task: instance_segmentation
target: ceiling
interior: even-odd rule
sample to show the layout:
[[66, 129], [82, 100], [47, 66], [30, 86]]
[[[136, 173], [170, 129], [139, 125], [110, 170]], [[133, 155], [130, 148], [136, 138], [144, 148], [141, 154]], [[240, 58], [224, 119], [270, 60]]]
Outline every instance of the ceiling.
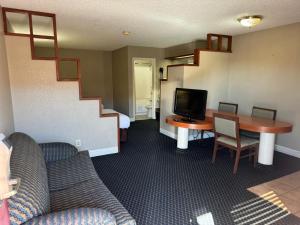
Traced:
[[[236, 35], [261, 30], [292, 23], [300, 22], [300, 0], [294, 0], [179, 0], [70, 0], [0, 0], [1, 7], [7, 7], [55, 13], [57, 17], [57, 22], [59, 43], [59, 47], [86, 49], [113, 50], [127, 45], [157, 47], [164, 48], [188, 42], [199, 39], [206, 39], [206, 33], [219, 33], [232, 35]], [[237, 23], [236, 19], [240, 16], [258, 14], [264, 16], [263, 23], [254, 28], [244, 28]], [[122, 35], [123, 30], [130, 31], [130, 35], [126, 36]]]

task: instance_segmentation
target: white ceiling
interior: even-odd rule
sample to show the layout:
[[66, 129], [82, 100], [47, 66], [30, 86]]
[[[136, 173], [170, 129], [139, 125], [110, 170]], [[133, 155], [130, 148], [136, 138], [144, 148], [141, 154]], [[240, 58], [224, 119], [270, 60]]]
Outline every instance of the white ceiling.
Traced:
[[[206, 33], [218, 33], [236, 35], [293, 23], [300, 22], [300, 0], [146, 0], [35, 0], [0, 0], [0, 6], [55, 13], [57, 17], [57, 23], [60, 47], [71, 48], [112, 50], [129, 45], [155, 47], [167, 47], [192, 41], [198, 39], [206, 39]], [[237, 18], [249, 14], [256, 14], [263, 15], [264, 19], [262, 24], [252, 29], [245, 28], [239, 25], [236, 21]], [[128, 36], [123, 36], [121, 32], [125, 30], [132, 33]]]

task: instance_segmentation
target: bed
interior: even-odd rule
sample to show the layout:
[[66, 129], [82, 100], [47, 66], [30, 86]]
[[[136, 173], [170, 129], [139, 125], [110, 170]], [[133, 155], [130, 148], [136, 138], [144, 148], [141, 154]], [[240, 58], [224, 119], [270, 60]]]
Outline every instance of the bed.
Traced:
[[127, 140], [128, 133], [128, 129], [130, 126], [130, 118], [126, 115], [116, 111], [112, 109], [102, 109], [102, 113], [106, 114], [107, 113], [118, 113], [119, 115], [119, 120], [120, 136], [120, 141], [122, 142], [126, 142]]

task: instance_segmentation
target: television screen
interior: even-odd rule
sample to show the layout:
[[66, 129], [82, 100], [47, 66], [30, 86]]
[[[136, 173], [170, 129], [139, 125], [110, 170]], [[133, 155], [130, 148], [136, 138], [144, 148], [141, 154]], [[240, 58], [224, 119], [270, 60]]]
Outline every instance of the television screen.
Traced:
[[174, 108], [174, 112], [175, 114], [183, 116], [190, 120], [193, 119], [204, 120], [205, 118], [206, 107], [207, 99], [207, 91], [205, 90], [190, 89], [180, 88], [176, 88], [175, 97]]

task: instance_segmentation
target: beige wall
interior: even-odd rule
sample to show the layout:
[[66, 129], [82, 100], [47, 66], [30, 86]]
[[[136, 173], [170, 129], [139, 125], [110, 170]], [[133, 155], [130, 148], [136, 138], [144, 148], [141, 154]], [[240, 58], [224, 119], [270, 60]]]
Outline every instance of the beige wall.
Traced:
[[[5, 133], [3, 134], [8, 135], [14, 131], [13, 111], [12, 108], [11, 95], [9, 79], [8, 67], [7, 63], [6, 50], [5, 43], [4, 39], [3, 24], [4, 23], [0, 22], [0, 133]], [[1, 11], [2, 13], [1, 6], [0, 9], [0, 15], [1, 19], [2, 17]]]
[[127, 115], [129, 115], [129, 88], [128, 84], [129, 80], [128, 75], [128, 51], [127, 47], [126, 47], [113, 51], [112, 56], [112, 63], [113, 85], [113, 89], [114, 109], [116, 110]]
[[230, 57], [229, 78], [229, 86], [228, 93], [230, 101], [235, 102], [239, 104], [239, 111], [242, 113], [250, 114], [252, 105], [274, 108], [278, 110], [278, 119], [294, 123], [294, 132], [287, 134], [278, 135], [277, 144], [288, 147], [293, 149], [300, 150], [300, 141], [299, 137], [300, 131], [300, 93], [299, 89], [300, 85], [300, 23], [290, 25], [262, 31], [250, 33], [249, 34], [237, 36], [233, 38], [233, 52]]
[[106, 108], [113, 108], [113, 97], [112, 74], [112, 53], [105, 51], [82, 50], [72, 49], [60, 49], [60, 55], [63, 57], [75, 57], [80, 58], [80, 67], [82, 76], [83, 88], [83, 95], [87, 97], [94, 96], [99, 96], [103, 97], [103, 101]]
[[[78, 58], [80, 59], [80, 70], [82, 77], [82, 82], [83, 86], [82, 93], [84, 97], [102, 96], [104, 105], [107, 108], [113, 108], [113, 96], [112, 73], [112, 53], [107, 51], [93, 50], [69, 49], [59, 49], [59, 53], [61, 57]], [[74, 66], [63, 67], [69, 71], [62, 71], [64, 75], [63, 74], [62, 78], [74, 78], [74, 72], [68, 73], [74, 70]], [[36, 48], [36, 52], [40, 55], [44, 56], [51, 49], [42, 47], [38, 47], [40, 48]]]
[[39, 142], [43, 142], [60, 141], [75, 144], [75, 140], [80, 139], [82, 143], [80, 149], [84, 150], [105, 149], [109, 149], [116, 152], [118, 148], [118, 141], [117, 134], [118, 132], [117, 121], [116, 117], [99, 118], [99, 101], [95, 100], [79, 100], [79, 95], [78, 82], [56, 82], [56, 68], [54, 60], [31, 60], [30, 40], [26, 37], [5, 36], [6, 43], [8, 63], [14, 113], [15, 127], [16, 131], [26, 132]]

